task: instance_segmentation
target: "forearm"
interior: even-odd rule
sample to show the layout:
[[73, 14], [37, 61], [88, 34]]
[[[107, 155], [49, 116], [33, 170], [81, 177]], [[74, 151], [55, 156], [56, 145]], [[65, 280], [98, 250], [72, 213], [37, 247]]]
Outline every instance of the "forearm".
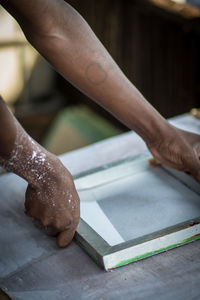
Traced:
[[14, 142], [15, 142], [16, 132], [16, 126], [14, 121], [13, 123], [13, 117], [9, 111], [6, 105], [0, 95], [0, 157], [5, 158], [5, 159], [8, 158], [13, 148]]
[[71, 174], [68, 171], [62, 164], [59, 159], [52, 154], [48, 152], [38, 144], [27, 134], [14, 117], [8, 110], [0, 96], [0, 165], [22, 177], [29, 183], [25, 195], [25, 208], [27, 214], [39, 220], [49, 234], [57, 236], [57, 244], [61, 247], [65, 247], [71, 242], [80, 219], [79, 198], [75, 188]]
[[[13, 0], [7, 2], [12, 3], [15, 10], [14, 14], [17, 18], [29, 40], [38, 50], [55, 68], [59, 72], [70, 82], [98, 103], [109, 111], [130, 128], [134, 130], [148, 143], [152, 141], [157, 135], [167, 127], [167, 123], [160, 115], [144, 98], [118, 67], [101, 43], [81, 16], [69, 5], [61, 0], [34, 0], [30, 1], [24, 0], [18, 4], [19, 1]], [[31, 6], [31, 13], [27, 7]]]
[[18, 122], [14, 117], [8, 110], [6, 105], [0, 97], [0, 165], [9, 171], [12, 171], [26, 180], [34, 187], [39, 187], [44, 186], [47, 176], [50, 172], [53, 173], [53, 163], [54, 159], [52, 155], [44, 149], [31, 138], [24, 130]]
[[29, 30], [42, 34], [48, 33], [51, 26], [51, 18], [48, 16], [52, 14], [52, 11], [56, 9], [56, 2], [52, 1], [51, 6], [48, 5], [49, 1], [47, 0], [36, 0], [38, 1], [30, 0], [31, 1], [23, 0], [18, 1], [16, 0], [0, 0], [0, 5], [1, 5], [18, 21], [25, 31], [27, 30], [27, 33]]

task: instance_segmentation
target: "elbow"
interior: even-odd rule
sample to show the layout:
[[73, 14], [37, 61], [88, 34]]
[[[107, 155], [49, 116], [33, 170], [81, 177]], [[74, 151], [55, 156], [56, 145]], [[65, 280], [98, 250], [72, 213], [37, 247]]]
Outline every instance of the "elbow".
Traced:
[[33, 32], [26, 34], [26, 37], [29, 43], [42, 55], [49, 60], [49, 55], [51, 58], [51, 55], [56, 53], [60, 51], [64, 45], [66, 46], [69, 42], [69, 40], [67, 34], [64, 35], [63, 33], [58, 30], [53, 29], [55, 30], [50, 30], [43, 32]]
[[69, 50], [73, 52], [74, 47], [77, 48], [77, 46], [85, 40], [86, 36], [86, 31], [88, 35], [88, 25], [86, 21], [80, 16], [81, 15], [65, 2], [63, 4], [62, 10], [59, 15], [49, 15], [43, 18], [40, 23], [36, 26], [24, 26], [23, 29], [25, 28], [24, 32], [27, 39], [39, 52], [51, 62], [56, 53], [58, 54], [63, 51], [64, 48]]
[[48, 27], [42, 26], [40, 30], [37, 29], [27, 28], [24, 30], [23, 31], [28, 42], [40, 53], [44, 56], [47, 49], [52, 48], [59, 44], [59, 40], [61, 39], [59, 32], [56, 27]]

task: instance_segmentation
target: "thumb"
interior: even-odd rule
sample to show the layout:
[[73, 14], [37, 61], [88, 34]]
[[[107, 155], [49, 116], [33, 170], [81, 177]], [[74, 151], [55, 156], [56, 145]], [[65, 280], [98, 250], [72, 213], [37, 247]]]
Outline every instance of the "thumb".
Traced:
[[189, 159], [186, 160], [185, 165], [190, 174], [200, 183], [200, 161], [198, 155], [198, 153], [195, 153], [195, 155]]
[[59, 234], [57, 238], [57, 243], [58, 247], [64, 248], [64, 247], [68, 246], [71, 242], [74, 236], [75, 232], [75, 230], [68, 229], [64, 231]]
[[154, 158], [149, 158], [148, 161], [150, 165], [150, 166], [155, 167], [160, 166], [158, 165], [162, 165], [161, 164], [157, 159], [153, 157]]
[[193, 176], [197, 181], [198, 182], [200, 183], [200, 165], [198, 171], [197, 170]]

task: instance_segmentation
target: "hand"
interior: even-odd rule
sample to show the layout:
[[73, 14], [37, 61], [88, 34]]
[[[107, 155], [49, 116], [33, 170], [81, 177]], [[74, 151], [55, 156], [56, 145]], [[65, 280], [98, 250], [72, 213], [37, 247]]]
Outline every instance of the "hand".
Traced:
[[[29, 184], [26, 192], [26, 196], [25, 207], [28, 214], [33, 217], [39, 220], [42, 224], [47, 229], [47, 233], [51, 235], [57, 235], [57, 245], [60, 247], [66, 247], [71, 241], [74, 235], [79, 222], [80, 214], [79, 201], [79, 197], [76, 191], [73, 180], [71, 175], [58, 159], [55, 160], [57, 161], [53, 163], [55, 169], [50, 170], [48, 174], [46, 173], [42, 180], [42, 184], [39, 188]], [[52, 160], [51, 163], [52, 166]]]
[[153, 155], [156, 161], [157, 162], [187, 173], [191, 175], [200, 183], [200, 135], [199, 135], [181, 130], [171, 125], [169, 125], [168, 129], [165, 133], [162, 138], [153, 143], [147, 145], [149, 149]]

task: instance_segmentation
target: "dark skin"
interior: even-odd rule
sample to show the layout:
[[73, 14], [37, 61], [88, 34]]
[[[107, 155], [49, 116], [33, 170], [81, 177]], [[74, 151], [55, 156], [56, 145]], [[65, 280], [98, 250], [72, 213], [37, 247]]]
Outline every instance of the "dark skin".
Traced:
[[[106, 109], [122, 122], [135, 131], [143, 138], [156, 161], [174, 168], [191, 174], [200, 183], [200, 136], [195, 134], [183, 131], [171, 125], [149, 104], [135, 87], [126, 77], [116, 64], [82, 17], [68, 4], [62, 0], [0, 0], [1, 4], [16, 18], [30, 43], [53, 65], [55, 69], [80, 90]], [[59, 160], [40, 146], [33, 144], [28, 136], [21, 127], [7, 111], [5, 106], [1, 100], [0, 105], [0, 137], [2, 164], [8, 168], [11, 161], [12, 165], [12, 171], [26, 179], [29, 184], [26, 195], [26, 209], [30, 215], [40, 220], [44, 226], [53, 226], [59, 234], [57, 238], [58, 245], [62, 247], [67, 246], [73, 237], [79, 218], [79, 200], [70, 173], [64, 168]], [[23, 153], [17, 152], [21, 164], [14, 164], [11, 157], [21, 144], [23, 144]], [[31, 167], [31, 171], [37, 169], [36, 175], [32, 172], [28, 172], [29, 168], [23, 168], [24, 164]], [[40, 166], [34, 162], [38, 156]], [[17, 138], [22, 134], [24, 139]], [[45, 154], [45, 162], [42, 161]], [[51, 169], [47, 167], [49, 162]]]
[[2, 115], [0, 123], [0, 163], [4, 168], [17, 174], [23, 178], [28, 182], [25, 205], [26, 210], [29, 215], [39, 220], [45, 227], [49, 235], [57, 235], [57, 243], [59, 247], [64, 247], [70, 243], [72, 239], [79, 221], [80, 214], [79, 209], [79, 198], [74, 185], [72, 177], [68, 170], [65, 168], [57, 157], [50, 153], [38, 144], [27, 134], [14, 117], [8, 110], [6, 105], [0, 97], [0, 115]]

